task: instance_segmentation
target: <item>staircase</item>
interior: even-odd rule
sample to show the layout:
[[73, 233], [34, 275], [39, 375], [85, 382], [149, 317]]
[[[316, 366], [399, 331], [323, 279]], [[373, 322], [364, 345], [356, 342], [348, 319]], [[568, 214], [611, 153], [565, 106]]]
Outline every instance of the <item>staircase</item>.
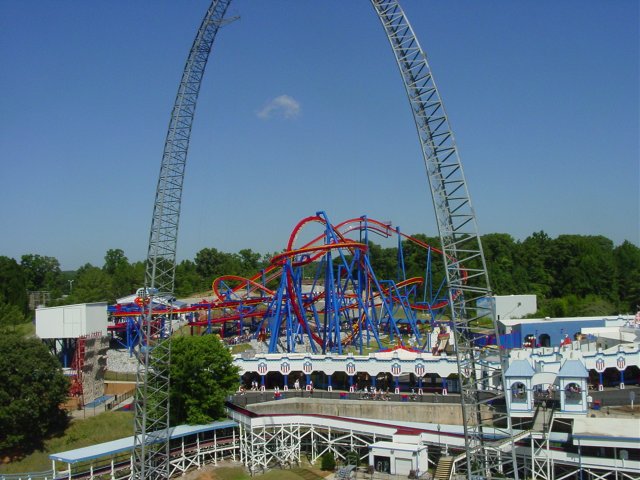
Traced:
[[543, 408], [539, 406], [536, 411], [532, 428], [533, 431], [540, 432], [544, 432], [549, 430], [549, 425], [552, 423], [554, 410], [551, 408]]
[[438, 463], [434, 477], [434, 480], [450, 480], [453, 466], [453, 457], [449, 456], [444, 456], [439, 459]]

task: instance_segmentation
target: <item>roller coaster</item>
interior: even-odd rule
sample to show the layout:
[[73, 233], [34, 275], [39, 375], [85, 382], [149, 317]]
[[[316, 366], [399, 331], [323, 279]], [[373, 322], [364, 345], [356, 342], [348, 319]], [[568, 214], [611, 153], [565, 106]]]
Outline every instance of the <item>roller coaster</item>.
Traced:
[[[453, 133], [425, 54], [398, 0], [369, 0], [384, 30], [402, 79], [416, 127], [436, 216], [446, 288], [446, 301], [438, 297], [427, 302], [408, 292], [417, 291], [418, 281], [405, 277], [393, 282], [378, 280], [371, 267], [364, 238], [376, 229], [366, 229], [359, 241], [347, 239], [348, 228], [328, 227], [326, 216], [318, 215], [302, 222], [294, 231], [287, 249], [272, 261], [273, 287], [270, 282], [226, 277], [217, 283], [218, 292], [226, 294], [231, 301], [242, 290], [253, 291], [256, 298], [272, 298], [265, 308], [269, 315], [255, 316], [260, 331], [270, 332], [269, 350], [292, 350], [302, 342], [308, 344], [312, 351], [339, 352], [344, 343], [380, 342], [374, 335], [384, 329], [398, 338], [401, 310], [415, 343], [425, 346], [416, 316], [411, 315], [422, 302], [425, 312], [447, 305], [452, 332], [456, 342], [455, 354], [460, 380], [465, 442], [467, 479], [491, 478], [493, 472], [510, 472], [518, 479], [518, 471], [512, 442], [509, 466], [484, 444], [483, 428], [505, 425], [506, 438], [512, 438], [511, 420], [507, 412], [502, 418], [482, 417], [483, 395], [490, 394], [495, 400], [505, 395], [496, 386], [488, 393], [485, 384], [504, 385], [504, 369], [498, 366], [484, 377], [475, 376], [478, 344], [486, 339], [472, 336], [470, 326], [487, 313], [478, 304], [478, 299], [491, 298], [491, 290], [475, 216]], [[162, 341], [170, 336], [163, 325], [154, 325], [154, 297], [164, 295], [173, 298], [177, 240], [184, 175], [196, 105], [206, 65], [220, 27], [227, 23], [225, 16], [231, 0], [212, 0], [199, 28], [187, 58], [172, 111], [160, 168], [149, 239], [144, 294], [141, 303], [148, 304], [145, 320], [139, 323], [138, 332], [142, 339], [136, 352], [138, 358], [133, 469], [133, 479], [168, 478], [170, 453], [168, 437], [159, 438], [151, 432], [169, 432], [169, 368], [154, 368], [158, 365], [169, 366], [171, 359], [171, 341]], [[327, 225], [321, 241], [296, 247], [296, 233], [311, 221]], [[314, 268], [321, 273], [310, 277], [324, 283], [324, 289], [305, 291], [302, 287], [306, 271]], [[483, 335], [495, 334], [496, 324], [493, 317], [493, 332], [489, 328]], [[383, 234], [386, 230], [383, 224], [378, 226]]]
[[[350, 347], [361, 354], [366, 350], [382, 350], [394, 346], [435, 353], [443, 352], [449, 341], [446, 310], [449, 305], [441, 259], [442, 251], [413, 236], [403, 233], [399, 227], [363, 216], [346, 220], [334, 225], [324, 211], [301, 220], [292, 230], [285, 249], [271, 259], [268, 267], [247, 278], [234, 275], [220, 276], [213, 281], [210, 299], [172, 309], [172, 315], [188, 314], [191, 333], [218, 333], [224, 339], [254, 339], [265, 343], [268, 353], [295, 352], [304, 349], [313, 353], [342, 353]], [[130, 348], [142, 337], [136, 329], [144, 322], [123, 320], [146, 316], [148, 305], [138, 297], [136, 302], [111, 308], [111, 315], [114, 321], [109, 328], [115, 334], [127, 339]], [[394, 279], [381, 278], [374, 270], [375, 260], [371, 258], [370, 238], [378, 238], [397, 243], [397, 253]], [[159, 334], [165, 329], [165, 319], [170, 312], [155, 304], [152, 329]], [[420, 266], [421, 276], [408, 276], [405, 259], [408, 254], [412, 256], [414, 272], [416, 263]], [[437, 340], [431, 332], [442, 332]], [[321, 231], [313, 231], [313, 226], [319, 226]], [[299, 238], [312, 238], [304, 243]]]

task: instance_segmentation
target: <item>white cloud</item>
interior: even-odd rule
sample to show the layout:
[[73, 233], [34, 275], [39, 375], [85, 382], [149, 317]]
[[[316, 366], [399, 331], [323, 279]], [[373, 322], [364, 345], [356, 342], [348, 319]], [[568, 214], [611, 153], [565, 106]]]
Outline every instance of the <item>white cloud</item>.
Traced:
[[281, 95], [269, 101], [261, 110], [257, 112], [257, 116], [262, 119], [269, 119], [275, 117], [288, 119], [297, 117], [300, 113], [301, 109], [300, 103], [292, 97], [288, 95]]

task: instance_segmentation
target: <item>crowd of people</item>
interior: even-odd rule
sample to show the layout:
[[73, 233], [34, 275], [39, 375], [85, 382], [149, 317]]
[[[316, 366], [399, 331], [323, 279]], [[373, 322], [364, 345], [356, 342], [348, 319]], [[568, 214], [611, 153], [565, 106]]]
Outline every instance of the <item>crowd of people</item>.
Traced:
[[245, 334], [237, 336], [227, 337], [222, 338], [222, 340], [225, 344], [229, 346], [232, 345], [236, 345], [249, 342], [251, 339], [251, 334], [247, 333], [246, 333]]

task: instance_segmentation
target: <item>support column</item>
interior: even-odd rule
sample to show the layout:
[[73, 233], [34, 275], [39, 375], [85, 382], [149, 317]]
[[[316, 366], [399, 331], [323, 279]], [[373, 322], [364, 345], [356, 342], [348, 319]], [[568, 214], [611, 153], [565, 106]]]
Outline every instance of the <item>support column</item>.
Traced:
[[232, 432], [232, 444], [234, 447], [232, 450], [232, 455], [233, 461], [236, 461], [236, 436], [235, 429], [233, 429]]
[[238, 421], [239, 425], [239, 444], [240, 448], [239, 453], [240, 461], [241, 463], [245, 463], [244, 449], [246, 445], [246, 439], [244, 439], [243, 432], [244, 428], [242, 423]]
[[[200, 462], [201, 462], [201, 458], [203, 461], [203, 457], [201, 457], [200, 439], [200, 435], [196, 433], [196, 454], [197, 456], [196, 463], [199, 469], [202, 466]], [[183, 444], [184, 446], [184, 441]]]

